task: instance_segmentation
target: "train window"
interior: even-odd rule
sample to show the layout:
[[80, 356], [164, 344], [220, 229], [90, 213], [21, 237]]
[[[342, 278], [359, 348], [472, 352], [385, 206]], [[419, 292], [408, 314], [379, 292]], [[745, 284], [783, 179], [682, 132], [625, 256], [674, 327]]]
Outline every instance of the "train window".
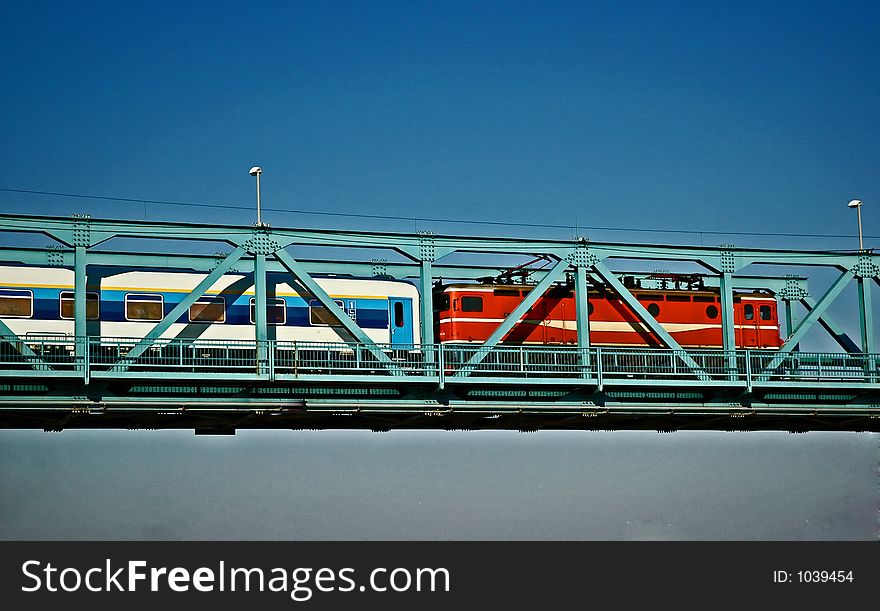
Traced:
[[588, 302], [588, 316], [593, 314], [594, 310], [594, 305], [592, 302]]
[[666, 300], [672, 302], [691, 302], [691, 295], [671, 294], [666, 295]]
[[656, 303], [652, 303], [648, 305], [647, 309], [650, 314], [655, 318], [659, 315], [660, 311], [660, 307]]
[[654, 294], [639, 294], [635, 295], [638, 300], [651, 301], [663, 301], [663, 296]]
[[[341, 326], [339, 321], [320, 301], [312, 299], [309, 303], [309, 310], [310, 324], [314, 326]], [[335, 303], [342, 309], [344, 308], [344, 302], [336, 299]]]
[[125, 295], [125, 316], [126, 320], [135, 321], [160, 321], [163, 317], [163, 296], [158, 294], [139, 294], [129, 293]]
[[404, 315], [404, 306], [403, 302], [397, 301], [394, 304], [393, 314], [394, 318], [394, 326], [398, 328], [402, 328], [405, 324]]
[[709, 295], [693, 295], [693, 302], [705, 302], [714, 303], [717, 299], [713, 296]]
[[493, 291], [493, 295], [498, 296], [505, 296], [520, 297], [520, 291], [513, 289], [496, 289]]
[[0, 317], [7, 317], [28, 318], [33, 315], [33, 293], [29, 290], [20, 290], [0, 289]]
[[706, 309], [706, 314], [709, 319], [714, 319], [718, 317], [719, 311], [717, 307], [713, 305], [709, 305]]
[[215, 297], [202, 297], [189, 307], [189, 322], [225, 322], [225, 299], [222, 297]]
[[[282, 325], [286, 324], [286, 301], [282, 298], [267, 298], [267, 324], [276, 325]], [[255, 324], [255, 314], [256, 312], [255, 297], [251, 297], [249, 301], [250, 319], [251, 324]]]
[[759, 309], [760, 316], [761, 320], [771, 320], [771, 310], [770, 306], [766, 305], [761, 305]]
[[[75, 319], [75, 295], [74, 291], [60, 291], [60, 319]], [[99, 294], [96, 292], [86, 292], [86, 320], [95, 320], [99, 319]]]
[[755, 316], [753, 304], [746, 304], [744, 307], [744, 316], [745, 320], [753, 320]]
[[483, 301], [482, 297], [472, 296], [463, 296], [461, 299], [461, 307], [463, 312], [483, 312]]

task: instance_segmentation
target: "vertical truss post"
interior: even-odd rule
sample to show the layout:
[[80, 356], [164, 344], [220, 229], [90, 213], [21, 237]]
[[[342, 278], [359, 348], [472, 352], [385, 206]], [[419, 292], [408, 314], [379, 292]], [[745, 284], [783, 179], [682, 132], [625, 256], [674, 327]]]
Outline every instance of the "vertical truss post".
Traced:
[[871, 283], [880, 273], [880, 268], [875, 265], [871, 256], [863, 253], [852, 270], [857, 278], [861, 342], [861, 349], [864, 354], [873, 356], [867, 357], [867, 372], [873, 382], [876, 366], [874, 359], [875, 347], [872, 306]]
[[591, 349], [589, 317], [589, 297], [587, 277], [587, 269], [599, 261], [598, 257], [589, 251], [587, 239], [577, 239], [575, 250], [568, 258], [569, 262], [575, 267], [575, 288], [577, 343], [581, 368], [581, 378], [590, 378], [591, 361], [590, 356]]
[[866, 356], [865, 368], [870, 381], [875, 381], [876, 367], [874, 354], [875, 350], [871, 296], [871, 279], [859, 277], [858, 282], [859, 308], [860, 320], [861, 342], [862, 351]]
[[727, 271], [723, 271], [720, 277], [720, 292], [721, 312], [722, 334], [722, 348], [725, 353], [727, 362], [727, 367], [729, 374], [728, 379], [732, 380], [736, 380], [737, 363], [736, 356], [736, 348], [735, 317], [733, 303], [733, 293], [732, 289], [733, 283], [732, 273]]
[[420, 333], [423, 352], [426, 366], [430, 368], [434, 365], [435, 357], [430, 345], [434, 344], [433, 289], [432, 264], [435, 259], [434, 239], [432, 234], [425, 233], [420, 235], [420, 287], [421, 295], [420, 312], [421, 316], [420, 323]]
[[267, 290], [266, 253], [255, 253], [254, 258], [254, 276], [255, 310], [254, 316], [257, 364], [257, 374], [263, 374], [267, 372], [268, 358]]
[[[785, 314], [786, 330], [788, 338], [793, 334], [796, 327], [796, 321], [793, 310], [793, 302], [798, 301], [802, 301], [808, 297], [807, 291], [798, 284], [794, 277], [786, 277], [786, 283], [778, 295], [783, 301]], [[835, 330], [828, 329], [831, 334], [836, 338], [840, 333]], [[818, 322], [828, 328], [821, 316]], [[795, 345], [792, 349], [794, 351], [799, 351], [799, 346]], [[812, 308], [804, 304], [808, 311]], [[845, 349], [849, 350], [844, 346]]]
[[421, 315], [420, 326], [420, 331], [422, 347], [426, 365], [433, 365], [434, 359], [434, 355], [429, 347], [434, 343], [433, 326], [433, 299], [432, 264], [428, 261], [422, 261], [420, 267], [420, 280], [421, 298], [420, 311]]
[[586, 266], [582, 265], [578, 265], [576, 269], [575, 280], [576, 315], [577, 337], [577, 342], [581, 363], [581, 376], [585, 378], [589, 377], [590, 371], [590, 348], [589, 309], [588, 297], [587, 274]]
[[[793, 312], [792, 301], [789, 299], [783, 299], [784, 306], [786, 327], [786, 331], [789, 336], [793, 333], [794, 325], [795, 321]], [[793, 349], [798, 351], [798, 346]]]
[[867, 354], [873, 354], [875, 351], [875, 346], [873, 328], [872, 303], [870, 279], [858, 278], [859, 311], [860, 317], [861, 344], [862, 351]]
[[86, 288], [87, 279], [86, 246], [76, 244], [74, 251], [74, 333], [75, 359], [78, 366], [83, 368], [84, 375], [87, 375], [86, 369], [87, 365], [86, 354], [89, 348], [87, 337], [87, 325]]

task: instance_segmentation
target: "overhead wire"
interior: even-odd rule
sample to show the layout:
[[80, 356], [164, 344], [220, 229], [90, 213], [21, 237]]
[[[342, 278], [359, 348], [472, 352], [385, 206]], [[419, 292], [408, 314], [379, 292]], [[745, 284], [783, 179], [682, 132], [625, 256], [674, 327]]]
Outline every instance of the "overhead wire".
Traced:
[[[426, 217], [375, 214], [261, 207], [262, 211], [289, 214], [297, 214], [330, 217], [404, 221], [402, 222], [455, 224], [538, 228], [571, 230], [576, 226], [562, 224], [464, 219], [446, 219]], [[577, 224], [578, 230], [648, 233], [683, 234], [698, 236], [711, 235], [722, 236], [775, 237], [845, 239], [853, 236], [846, 234], [814, 234], [783, 232], [729, 231], [709, 230], [664, 229], [635, 227], [588, 226]], [[17, 193], [34, 195], [135, 203], [196, 208], [207, 208], [237, 210], [253, 210], [250, 206], [227, 204], [165, 200], [58, 192], [0, 187], [0, 192]], [[862, 237], [874, 239], [878, 237], [868, 235]]]

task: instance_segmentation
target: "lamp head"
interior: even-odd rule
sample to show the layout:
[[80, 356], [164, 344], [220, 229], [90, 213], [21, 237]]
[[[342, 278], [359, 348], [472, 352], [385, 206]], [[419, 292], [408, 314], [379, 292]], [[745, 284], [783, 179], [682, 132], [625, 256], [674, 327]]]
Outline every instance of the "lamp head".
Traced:
[[254, 166], [249, 170], [249, 174], [253, 176], [255, 176], [262, 173], [262, 169], [258, 166]]
[[855, 208], [859, 207], [862, 205], [862, 201], [857, 199], [853, 199], [848, 203], [848, 207]]

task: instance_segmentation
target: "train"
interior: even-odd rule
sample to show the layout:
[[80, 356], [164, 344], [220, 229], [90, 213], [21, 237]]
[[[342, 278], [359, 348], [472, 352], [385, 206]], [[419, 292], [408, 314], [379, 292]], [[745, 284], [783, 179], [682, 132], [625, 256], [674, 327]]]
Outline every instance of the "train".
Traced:
[[[91, 279], [86, 288], [86, 325], [90, 336], [113, 338], [142, 338], [205, 278], [202, 273], [115, 270]], [[0, 320], [17, 336], [27, 338], [72, 338], [74, 333], [74, 272], [62, 267], [0, 266]], [[397, 349], [416, 349], [421, 341], [418, 287], [404, 280], [345, 277], [315, 277], [316, 281], [372, 341]], [[534, 287], [526, 284], [460, 283], [436, 283], [433, 290], [433, 341], [442, 344], [483, 343]], [[161, 338], [184, 338], [196, 340], [254, 340], [255, 302], [252, 276], [227, 272], [162, 333]], [[683, 348], [722, 348], [720, 293], [701, 285], [694, 288], [633, 288], [634, 296]], [[287, 275], [268, 274], [267, 316], [270, 338], [288, 342], [342, 343], [348, 340], [336, 318]], [[560, 283], [547, 290], [500, 342], [509, 345], [577, 345], [576, 301], [572, 285]], [[662, 347], [662, 343], [611, 288], [593, 286], [588, 292], [590, 343], [595, 346]], [[782, 345], [776, 298], [771, 291], [738, 291], [733, 295], [735, 342], [739, 349], [776, 349]]]

